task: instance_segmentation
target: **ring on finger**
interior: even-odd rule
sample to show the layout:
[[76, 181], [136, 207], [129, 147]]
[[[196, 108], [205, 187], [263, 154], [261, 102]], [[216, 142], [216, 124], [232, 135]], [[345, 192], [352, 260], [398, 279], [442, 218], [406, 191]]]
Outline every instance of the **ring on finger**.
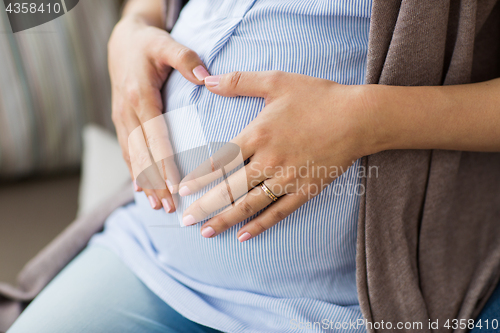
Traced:
[[274, 194], [266, 185], [264, 181], [259, 184], [259, 185], [267, 196], [273, 200], [275, 202], [280, 198]]

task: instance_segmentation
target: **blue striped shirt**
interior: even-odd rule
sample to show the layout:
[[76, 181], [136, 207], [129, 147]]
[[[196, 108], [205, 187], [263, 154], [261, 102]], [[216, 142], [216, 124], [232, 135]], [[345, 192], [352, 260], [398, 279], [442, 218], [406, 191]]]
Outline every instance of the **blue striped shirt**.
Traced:
[[[105, 245], [114, 250], [146, 285], [173, 308], [188, 319], [225, 332], [282, 332], [342, 330], [348, 332], [364, 332], [364, 326], [348, 325], [362, 319], [357, 296], [355, 273], [356, 233], [359, 199], [356, 190], [359, 183], [358, 162], [322, 192], [268, 231], [244, 243], [238, 243], [236, 235], [243, 222], [212, 239], [204, 239], [200, 234], [200, 225], [185, 228], [167, 227], [178, 223], [176, 215], [152, 210], [144, 194], [136, 194], [136, 202], [118, 210], [108, 219], [104, 233], [94, 237], [93, 242]], [[213, 75], [239, 70], [246, 71], [280, 70], [332, 80], [344, 84], [360, 84], [364, 83], [371, 7], [371, 0], [237, 0], [191, 0], [182, 12], [171, 34], [176, 40], [197, 52]], [[186, 118], [195, 117], [207, 142], [227, 142], [236, 136], [264, 107], [264, 99], [246, 97], [226, 98], [211, 93], [203, 86], [195, 86], [174, 70], [169, 79], [164, 92], [167, 113], [184, 115], [171, 118], [169, 124], [176, 152], [181, 150], [183, 143], [192, 141], [196, 134], [186, 124]]]

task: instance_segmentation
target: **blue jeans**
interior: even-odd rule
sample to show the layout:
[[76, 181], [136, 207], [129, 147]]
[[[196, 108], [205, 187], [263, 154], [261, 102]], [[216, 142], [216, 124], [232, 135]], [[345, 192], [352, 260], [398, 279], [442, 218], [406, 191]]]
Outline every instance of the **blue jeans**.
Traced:
[[[202, 333], [206, 332], [215, 333], [219, 331], [194, 323], [179, 314], [149, 290], [120, 260], [117, 256], [108, 249], [97, 246], [91, 246], [85, 250], [66, 267], [40, 294], [26, 309], [7, 333], [16, 333], [35, 332], [39, 333], [118, 332], [140, 332], [164, 333], [183, 332]], [[475, 327], [470, 333], [479, 333], [500, 332], [500, 283], [477, 319], [476, 324], [481, 320], [482, 328]]]
[[[475, 321], [476, 327], [469, 332], [472, 333], [496, 333], [500, 332], [500, 282], [490, 297], [488, 301], [478, 317]], [[477, 327], [481, 323], [482, 328]]]
[[220, 332], [191, 321], [180, 315], [154, 294], [132, 273], [113, 252], [105, 248], [97, 246], [92, 246], [86, 249], [69, 264], [35, 299], [26, 309], [7, 333], [23, 333], [30, 332], [45, 333], [90, 332], [94, 333], [105, 332], [150, 332], [154, 333], [189, 332]]

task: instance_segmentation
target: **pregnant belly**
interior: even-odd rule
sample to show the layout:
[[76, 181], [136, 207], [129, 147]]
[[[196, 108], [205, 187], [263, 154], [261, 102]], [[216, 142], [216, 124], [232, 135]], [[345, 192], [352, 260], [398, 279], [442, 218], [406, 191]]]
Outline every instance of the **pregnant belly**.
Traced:
[[[312, 297], [342, 304], [346, 295], [356, 295], [355, 270], [356, 227], [359, 202], [359, 197], [355, 192], [359, 183], [358, 173], [359, 161], [321, 193], [274, 227], [255, 238], [242, 244], [238, 242], [236, 235], [243, 222], [212, 239], [204, 239], [200, 234], [200, 225], [180, 228], [178, 216], [161, 212], [152, 212], [146, 199], [138, 196], [137, 202], [143, 213], [138, 217], [146, 227], [160, 260], [167, 269], [180, 273], [187, 278], [216, 287], [251, 291], [279, 297], [290, 296], [290, 290], [294, 290], [294, 297]], [[203, 60], [211, 74], [218, 74], [239, 70], [281, 70], [325, 78], [346, 84], [359, 84], [363, 83], [369, 18], [343, 17], [341, 26], [336, 15], [323, 16], [322, 20], [333, 20], [320, 25], [316, 24], [317, 17], [304, 15], [292, 25], [276, 25], [275, 13], [268, 14], [255, 5], [250, 12], [246, 9], [237, 15], [212, 20], [200, 19], [194, 8], [196, 1], [189, 4], [173, 31], [174, 38], [196, 51]], [[257, 116], [264, 106], [263, 99], [246, 97], [226, 98], [213, 94], [202, 86], [194, 86], [174, 70], [163, 92], [166, 113], [173, 115], [168, 123], [177, 151], [208, 142], [228, 142]], [[290, 12], [282, 14], [293, 20], [295, 14]], [[339, 37], [325, 40], [325, 35]], [[346, 45], [345, 40], [354, 41]]]
[[[268, 231], [245, 243], [239, 243], [236, 234], [245, 221], [212, 239], [204, 239], [200, 233], [200, 225], [179, 227], [180, 216], [188, 203], [180, 202], [179, 215], [167, 214], [162, 211], [152, 212], [147, 199], [137, 200], [143, 213], [140, 217], [158, 254], [158, 259], [169, 269], [180, 272], [187, 278], [211, 286], [262, 293], [276, 297], [290, 297], [290, 289], [294, 292], [293, 297], [310, 297], [340, 303], [329, 298], [333, 295], [355, 294], [355, 260], [356, 226], [359, 198], [354, 191], [358, 184], [357, 163], [321, 193]], [[175, 152], [189, 150], [189, 146], [229, 140], [240, 132], [260, 111], [264, 105], [262, 100], [253, 98], [223, 98], [208, 92], [205, 88], [190, 87], [183, 96], [187, 99], [194, 95], [196, 102], [178, 109], [168, 110], [167, 114], [175, 115], [167, 117]], [[181, 165], [181, 174], [188, 172]], [[310, 281], [315, 281], [314, 288], [310, 288]], [[166, 99], [171, 96], [167, 88]], [[325, 290], [336, 291], [325, 294]]]

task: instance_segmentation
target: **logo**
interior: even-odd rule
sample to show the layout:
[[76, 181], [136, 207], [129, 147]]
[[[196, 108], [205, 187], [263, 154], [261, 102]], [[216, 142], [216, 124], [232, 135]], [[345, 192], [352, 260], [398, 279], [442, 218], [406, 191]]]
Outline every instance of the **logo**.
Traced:
[[65, 14], [75, 7], [78, 4], [79, 0], [61, 0], [57, 1], [53, 0], [32, 0], [28, 2], [24, 2], [21, 0], [4, 0], [5, 7], [13, 33], [29, 29], [53, 20]]

